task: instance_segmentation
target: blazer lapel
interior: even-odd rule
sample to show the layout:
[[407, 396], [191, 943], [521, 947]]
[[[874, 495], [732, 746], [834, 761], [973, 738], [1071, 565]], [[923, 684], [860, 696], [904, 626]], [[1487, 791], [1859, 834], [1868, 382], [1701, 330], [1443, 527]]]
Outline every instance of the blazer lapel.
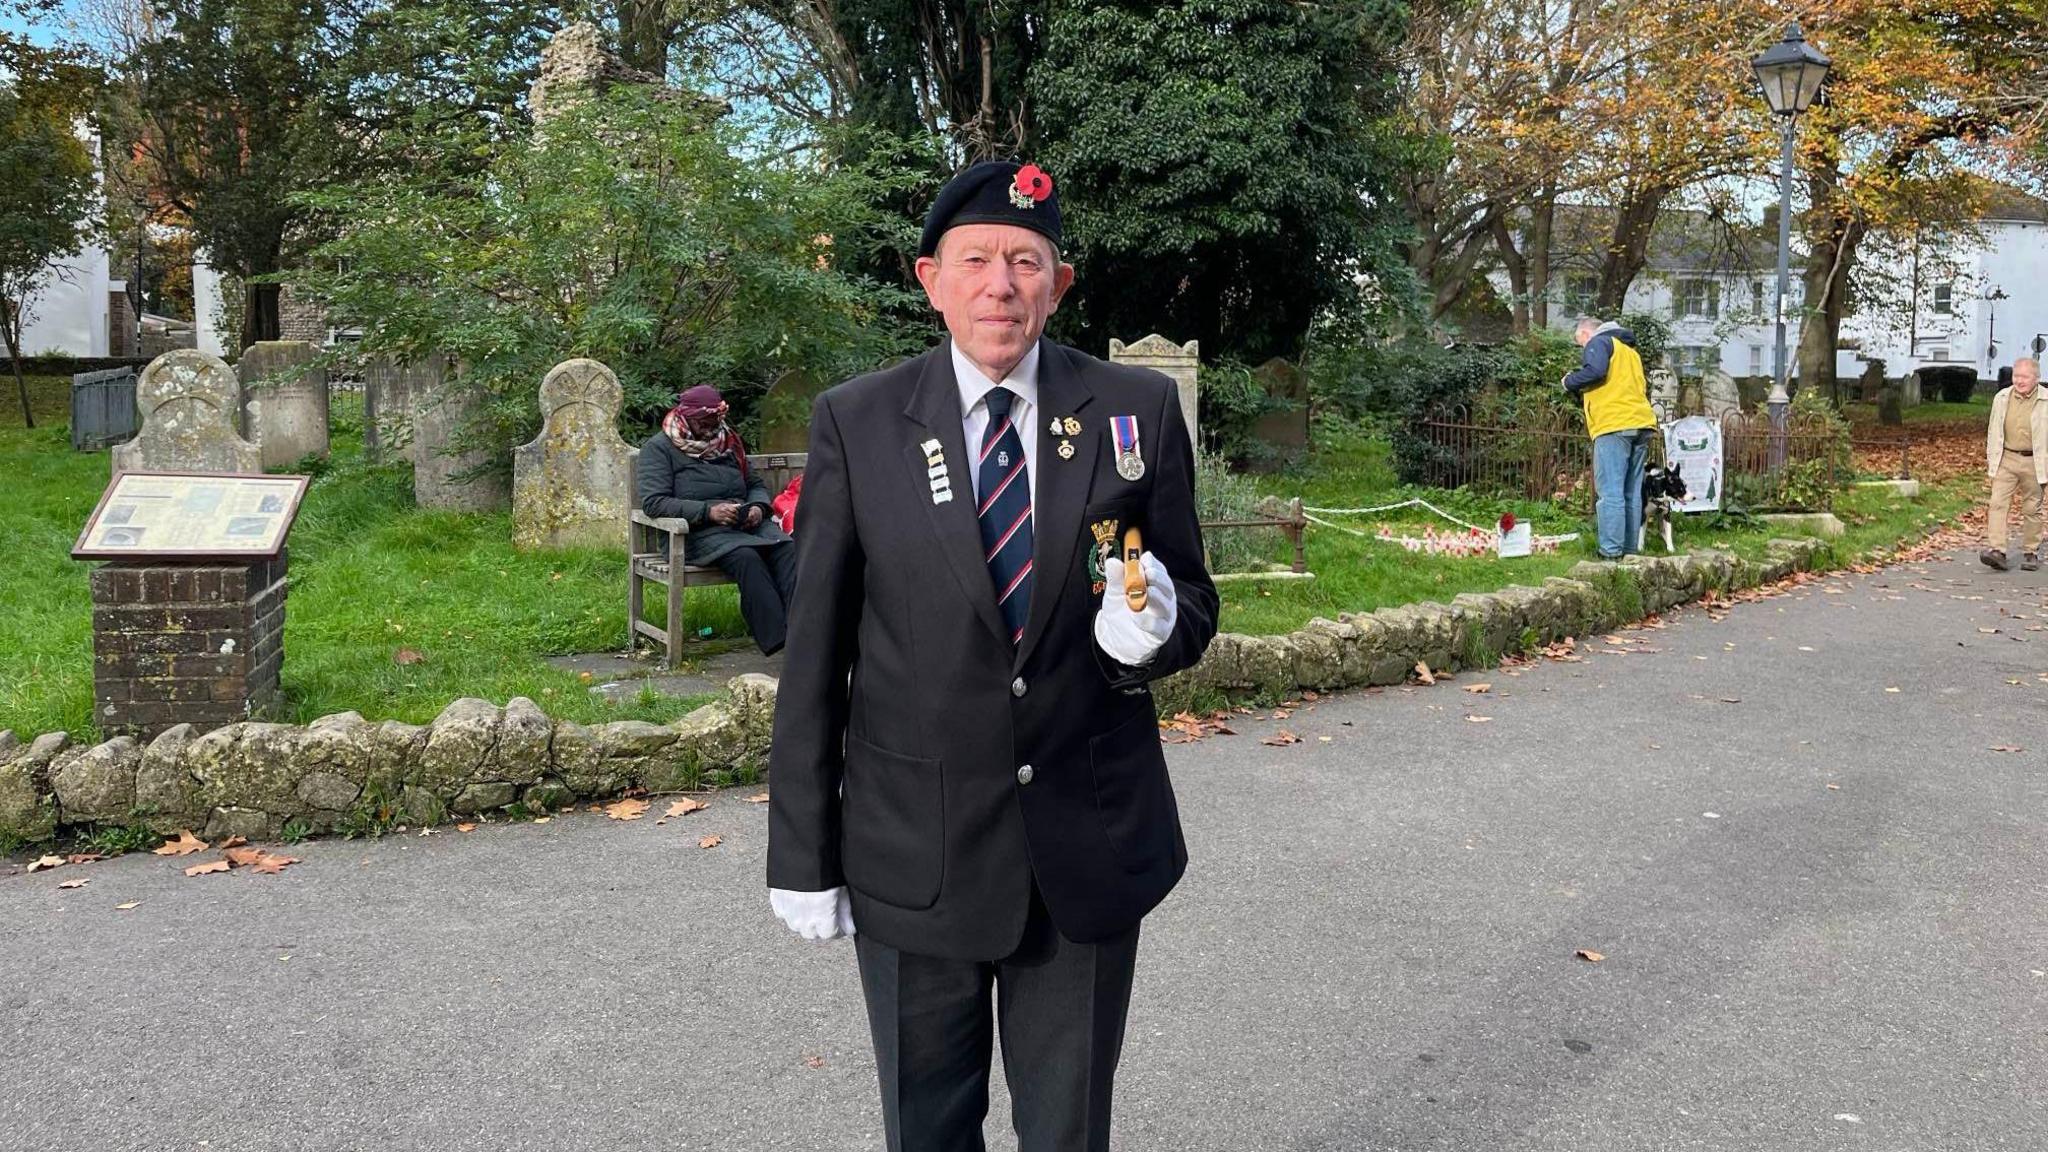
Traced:
[[[942, 343], [926, 356], [919, 383], [904, 414], [922, 426], [925, 432], [904, 448], [905, 457], [938, 543], [966, 599], [995, 637], [1008, 645], [1009, 637], [997, 607], [981, 543], [973, 483], [973, 457], [966, 452], [957, 383], [951, 368], [950, 343]], [[930, 499], [931, 482], [923, 442], [929, 438], [940, 441], [953, 496], [943, 503]]]
[[[1022, 642], [1018, 645], [1016, 665], [1021, 668], [1044, 633], [1062, 595], [1075, 581], [1069, 579], [1101, 443], [1106, 433], [1099, 420], [1084, 420], [1082, 434], [1072, 437], [1054, 436], [1044, 430], [1051, 419], [1079, 415], [1092, 401], [1092, 393], [1075, 373], [1063, 349], [1049, 341], [1041, 340], [1038, 409], [1032, 418], [1041, 424], [1034, 501], [1034, 571], [1032, 601]], [[1072, 459], [1060, 459], [1055, 447], [1061, 439], [1070, 439], [1075, 449]]]

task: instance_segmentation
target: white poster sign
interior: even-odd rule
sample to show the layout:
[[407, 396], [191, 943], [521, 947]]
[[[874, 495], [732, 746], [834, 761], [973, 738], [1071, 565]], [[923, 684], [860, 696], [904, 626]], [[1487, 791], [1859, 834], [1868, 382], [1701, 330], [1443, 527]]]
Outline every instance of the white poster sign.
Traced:
[[1719, 423], [1706, 417], [1692, 416], [1677, 420], [1664, 427], [1666, 466], [1678, 466], [1688, 494], [1683, 501], [1673, 501], [1672, 508], [1678, 512], [1710, 512], [1720, 510], [1723, 482], [1723, 447]]

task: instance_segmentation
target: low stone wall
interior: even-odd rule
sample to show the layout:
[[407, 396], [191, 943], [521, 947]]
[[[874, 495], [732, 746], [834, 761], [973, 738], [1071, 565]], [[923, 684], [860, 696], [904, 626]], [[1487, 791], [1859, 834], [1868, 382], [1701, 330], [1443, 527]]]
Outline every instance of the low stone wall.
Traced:
[[625, 720], [593, 726], [549, 719], [530, 699], [515, 698], [502, 708], [480, 699], [457, 699], [429, 725], [367, 721], [351, 711], [301, 726], [241, 721], [200, 734], [187, 724], [168, 729], [146, 744], [124, 736], [90, 747], [70, 747], [64, 733], [47, 734], [26, 745], [0, 731], [0, 836], [29, 841], [49, 839], [60, 826], [142, 825], [161, 833], [203, 828], [207, 838], [239, 834], [252, 840], [274, 838], [295, 820], [312, 832], [396, 822], [424, 825], [519, 804], [537, 812], [638, 787], [657, 792], [693, 789], [722, 774], [763, 768], [771, 732], [776, 681], [749, 674], [730, 682], [728, 696], [667, 725]]
[[[241, 721], [203, 734], [181, 724], [144, 745], [124, 736], [89, 748], [70, 748], [64, 733], [47, 734], [26, 745], [0, 731], [0, 838], [47, 840], [61, 826], [141, 824], [160, 832], [204, 828], [205, 836], [275, 837], [288, 821], [321, 831], [393, 819], [420, 825], [520, 804], [535, 812], [639, 787], [655, 793], [696, 788], [722, 774], [765, 767], [777, 682], [749, 674], [731, 681], [728, 696], [665, 726], [630, 720], [594, 726], [551, 720], [525, 697], [500, 708], [477, 698], [454, 701], [430, 726], [366, 721], [355, 712], [326, 717], [304, 727]], [[1827, 545], [1815, 540], [1772, 540], [1763, 564], [1716, 551], [1579, 564], [1568, 578], [1361, 614], [1314, 620], [1298, 632], [1277, 636], [1219, 635], [1199, 665], [1161, 683], [1158, 696], [1167, 710], [1202, 693], [1248, 691], [1279, 699], [1302, 691], [1401, 683], [1420, 661], [1439, 673], [1480, 666], [1508, 653], [1615, 628], [1701, 597], [1779, 581], [1828, 557]]]
[[1429, 602], [1391, 607], [1364, 614], [1342, 614], [1334, 621], [1319, 617], [1297, 632], [1272, 636], [1218, 634], [1200, 664], [1156, 686], [1166, 708], [1192, 703], [1217, 692], [1251, 692], [1276, 700], [1302, 691], [1398, 684], [1421, 662], [1437, 673], [1484, 665], [1505, 654], [1612, 629], [1702, 597], [1770, 583], [1813, 567], [1828, 553], [1818, 540], [1771, 540], [1761, 564], [1725, 552], [1707, 551], [1664, 557], [1634, 556], [1620, 562], [1581, 562], [1568, 577], [1551, 577], [1540, 587], [1514, 585], [1492, 593], [1462, 593], [1448, 604]]

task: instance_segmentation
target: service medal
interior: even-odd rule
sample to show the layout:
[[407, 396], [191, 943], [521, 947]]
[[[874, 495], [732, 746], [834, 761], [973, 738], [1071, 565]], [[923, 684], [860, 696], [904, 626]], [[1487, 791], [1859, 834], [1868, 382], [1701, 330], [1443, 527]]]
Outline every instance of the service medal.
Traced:
[[1111, 427], [1116, 453], [1116, 468], [1119, 476], [1128, 482], [1136, 482], [1142, 479], [1145, 473], [1145, 467], [1141, 453], [1138, 422], [1135, 416], [1116, 416], [1111, 418]]
[[1057, 447], [1057, 453], [1061, 459], [1071, 459], [1075, 451], [1073, 444], [1068, 440], [1062, 440]]

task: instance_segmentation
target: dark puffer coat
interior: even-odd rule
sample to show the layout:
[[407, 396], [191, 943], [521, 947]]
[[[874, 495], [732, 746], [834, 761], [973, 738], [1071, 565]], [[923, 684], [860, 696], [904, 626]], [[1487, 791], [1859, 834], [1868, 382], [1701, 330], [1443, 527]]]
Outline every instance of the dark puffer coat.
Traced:
[[[642, 445], [637, 466], [637, 489], [641, 510], [650, 516], [683, 518], [691, 528], [685, 539], [685, 559], [692, 565], [709, 565], [739, 547], [765, 547], [790, 540], [773, 518], [770, 502], [772, 497], [757, 470], [745, 478], [731, 455], [703, 461], [681, 453], [665, 433], [657, 432]], [[758, 505], [764, 517], [754, 529], [714, 524], [708, 517], [709, 507], [719, 502], [739, 502], [743, 521], [746, 507]]]

